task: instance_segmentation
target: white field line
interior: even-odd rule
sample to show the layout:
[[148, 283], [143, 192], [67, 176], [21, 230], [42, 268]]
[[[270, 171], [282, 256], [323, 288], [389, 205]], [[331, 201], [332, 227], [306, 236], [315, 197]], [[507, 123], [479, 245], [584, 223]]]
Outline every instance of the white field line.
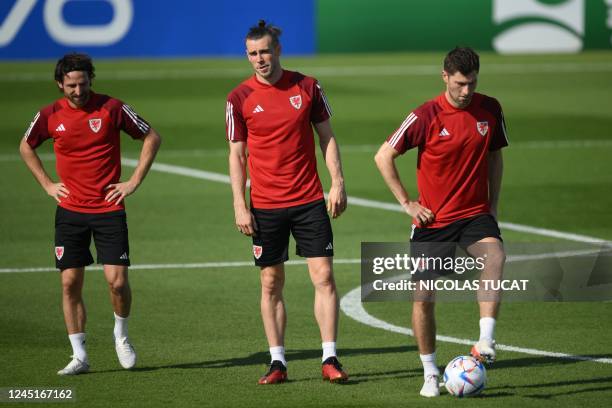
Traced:
[[[230, 78], [240, 78], [248, 76], [253, 72], [246, 66], [239, 68], [188, 68], [124, 70], [101, 69], [98, 75], [101, 80], [117, 81], [150, 80], [180, 80]], [[407, 61], [404, 65], [342, 66], [318, 66], [293, 64], [290, 69], [296, 69], [317, 77], [356, 77], [363, 76], [370, 77], [393, 76], [439, 76], [442, 70], [442, 66], [428, 64], [414, 65]], [[527, 74], [612, 72], [612, 62], [602, 62], [579, 63], [571, 62], [558, 62], [554, 63], [492, 63], [482, 67], [481, 73], [488, 75]], [[7, 72], [0, 76], [0, 82], [50, 82], [52, 79], [49, 73], [45, 72]]]
[[572, 257], [582, 256], [596, 254], [603, 252], [602, 248], [598, 248], [596, 249], [592, 249], [576, 250], [556, 252], [544, 253], [537, 254], [515, 255], [511, 255], [507, 256], [506, 261], [507, 263], [528, 261], [535, 260], [542, 260], [554, 258], [558, 259]]
[[[356, 287], [341, 299], [340, 304], [342, 311], [353, 319], [369, 326], [403, 334], [413, 335], [412, 330], [387, 323], [368, 314], [362, 306], [360, 296], [361, 287]], [[229, 183], [229, 177], [222, 174], [209, 172], [178, 166], [157, 163], [152, 166], [153, 170], [225, 183]], [[612, 364], [612, 359], [594, 358], [573, 355], [504, 345], [499, 344], [498, 349], [528, 354], [585, 361], [591, 361]], [[553, 233], [560, 238], [564, 237], [571, 241], [598, 243], [607, 241], [591, 237], [574, 234], [568, 234], [558, 231], [535, 228], [527, 226], [518, 226], [528, 231], [542, 235]], [[358, 198], [349, 197], [349, 203], [373, 208], [395, 210], [403, 211], [400, 206], [394, 207], [393, 204]], [[183, 264], [165, 264], [166, 269], [172, 266], [186, 268], [186, 264], [200, 269], [206, 265], [216, 265], [205, 267], [240, 266], [250, 266], [251, 262], [221, 262], [217, 263]], [[472, 340], [455, 338], [449, 336], [437, 335], [437, 340], [447, 342], [470, 345], [475, 342]], [[360, 259], [336, 259], [334, 263], [360, 263]], [[136, 160], [123, 158], [122, 164], [133, 167], [137, 164]], [[131, 269], [153, 269], [154, 265], [134, 265]], [[288, 261], [288, 265], [304, 263], [304, 261]], [[38, 272], [43, 268], [29, 268]], [[518, 224], [509, 224], [508, 230]], [[0, 269], [0, 272], [10, 272], [5, 269]], [[555, 252], [555, 256], [560, 255]]]
[[[511, 148], [514, 149], [569, 149], [583, 148], [602, 147], [612, 147], [612, 139], [578, 140], [568, 139], [566, 140], [552, 140], [515, 142], [511, 142]], [[380, 145], [369, 145], [344, 145], [340, 148], [342, 153], [359, 153], [363, 152], [368, 153], [375, 153], [380, 147]], [[227, 154], [226, 149], [222, 153]], [[381, 145], [383, 141], [381, 140]]]
[[[346, 315], [359, 322], [372, 327], [410, 336], [415, 336], [411, 329], [394, 325], [372, 316], [363, 308], [361, 301], [361, 288], [360, 286], [347, 293], [340, 301], [340, 308]], [[253, 261], [238, 261], [236, 262], [216, 262], [173, 264], [151, 264], [134, 265], [129, 268], [135, 270], [202, 269], [234, 267], [253, 267]], [[589, 361], [612, 364], [612, 359], [606, 358], [594, 358], [520, 347], [508, 345], [498, 344], [497, 348], [501, 350], [534, 355], [584, 361]], [[530, 259], [545, 259], [576, 256], [582, 254], [594, 253], [594, 249], [587, 251], [571, 251], [559, 253], [538, 254], [532, 257], [525, 256], [509, 257], [507, 262], [518, 262]], [[58, 271], [54, 268], [1, 268], [0, 273], [49, 272]], [[475, 340], [464, 339], [448, 336], [436, 335], [438, 341], [458, 344], [473, 345]], [[334, 259], [334, 264], [361, 264], [361, 259]], [[286, 261], [287, 266], [305, 265], [306, 261], [302, 260]], [[101, 266], [87, 267], [92, 270], [102, 270]]]
[[[211, 172], [179, 166], [160, 163], [153, 163], [152, 169], [159, 172], [197, 178], [221, 183], [230, 184], [230, 177], [224, 174]], [[131, 167], [136, 167], [138, 163], [138, 160], [122, 158], [122, 164]]]
[[[130, 266], [130, 270], [142, 270], [195, 269], [225, 268], [238, 267], [254, 267], [253, 261], [230, 261], [228, 262], [213, 262], [191, 263], [148, 264], [138, 264]], [[0, 273], [18, 273], [41, 272], [57, 272], [57, 268], [47, 267], [30, 267], [26, 268], [0, 268]], [[334, 264], [358, 264], [362, 261], [359, 259], [334, 259]], [[290, 260], [284, 264], [290, 266], [307, 264], [305, 260]], [[99, 265], [87, 266], [87, 270], [101, 270], [104, 268]]]
[[[561, 140], [516, 142], [512, 142], [512, 149], [566, 149], [589, 148], [607, 148], [612, 147], [612, 140], [605, 140]], [[175, 149], [171, 150], [163, 150], [159, 153], [165, 158], [211, 157], [224, 157], [228, 155], [228, 149]], [[361, 153], [375, 153], [380, 147], [380, 145], [366, 145], [344, 145], [341, 149], [342, 154]], [[18, 162], [22, 160], [18, 153], [13, 153], [0, 154], [0, 162]], [[54, 160], [54, 153], [40, 153], [39, 155], [42, 160]]]
[[[367, 325], [413, 336], [412, 330], [395, 326], [369, 315], [362, 306], [360, 297], [361, 287], [357, 287], [342, 298], [340, 302], [343, 312], [352, 318]], [[582, 235], [509, 223], [500, 223], [500, 227], [508, 229], [564, 239], [572, 241], [594, 243], [611, 243], [601, 239]], [[497, 348], [501, 350], [517, 352], [527, 354], [584, 361], [592, 361], [601, 363], [612, 364], [612, 359], [600, 358], [594, 358], [526, 348], [500, 344]], [[349, 197], [349, 204], [380, 209], [404, 212], [402, 206], [354, 197]], [[439, 335], [435, 337], [440, 341], [471, 345], [476, 342], [472, 340], [447, 336]], [[199, 171], [195, 173], [183, 173], [187, 175], [204, 175]], [[169, 166], [167, 170], [174, 170], [175, 166]], [[214, 181], [221, 181], [217, 176]], [[223, 182], [229, 183], [229, 179]]]
[[[570, 233], [542, 228], [534, 227], [512, 223], [500, 222], [500, 227], [505, 229], [568, 240], [578, 242], [607, 244], [611, 244], [612, 242], [584, 235]], [[230, 183], [229, 176], [224, 174], [211, 172], [179, 166], [159, 163], [154, 163], [151, 169], [155, 171], [186, 176], [228, 184]], [[405, 212], [399, 204], [383, 202], [380, 201], [349, 196], [347, 202], [351, 205], [400, 212]], [[123, 158], [122, 163], [127, 166], [134, 167], [137, 165], [137, 160]]]
[[[223, 262], [178, 263], [158, 264], [138, 264], [129, 266], [131, 270], [190, 269], [204, 269], [217, 268], [240, 267], [250, 267], [255, 264], [251, 261], [225, 261]], [[541, 260], [555, 258], [557, 259], [599, 253], [602, 249], [587, 249], [583, 250], [577, 250], [525, 255], [509, 255], [506, 262], [519, 262], [533, 260]], [[48, 267], [27, 267], [25, 268], [0, 268], [0, 273], [21, 273], [44, 272], [53, 272], [58, 270], [56, 268]], [[334, 264], [361, 264], [361, 259], [350, 259], [334, 258]], [[284, 263], [290, 266], [307, 264], [305, 260], [291, 260]], [[99, 265], [87, 266], [87, 270], [101, 270], [104, 268]]]
[[[341, 309], [346, 315], [359, 322], [368, 326], [410, 336], [414, 336], [413, 331], [409, 328], [397, 326], [372, 316], [365, 310], [361, 302], [361, 287], [357, 287], [349, 292], [341, 299], [340, 304]], [[608, 364], [612, 364], [612, 358], [594, 358], [586, 356], [581, 356], [535, 349], [518, 347], [509, 345], [497, 344], [497, 349], [507, 351], [533, 355], [583, 361], [589, 361]], [[466, 345], [471, 347], [477, 340], [463, 339], [449, 336], [437, 335], [436, 337], [437, 341]]]
[[[500, 228], [514, 231], [527, 233], [579, 242], [612, 245], [612, 241], [608, 241], [594, 237], [542, 228], [506, 222], [499, 222]], [[152, 170], [170, 174], [180, 175], [205, 180], [229, 184], [230, 180], [228, 175], [180, 166], [160, 163], [156, 161], [151, 168]], [[398, 204], [350, 196], [349, 195], [348, 200], [349, 205], [399, 212], [404, 212], [403, 208]], [[122, 158], [123, 165], [130, 167], [135, 167], [138, 161], [134, 159]]]
[[599, 140], [551, 140], [537, 141], [515, 142], [511, 142], [512, 148], [529, 149], [549, 149], [553, 148], [558, 149], [573, 149], [580, 148], [603, 147], [612, 147], [612, 140], [601, 139]]
[[[512, 223], [500, 222], [500, 227], [505, 229], [568, 240], [578, 242], [612, 245], [612, 242], [601, 239], [583, 235], [529, 226]], [[151, 169], [160, 172], [179, 175], [228, 184], [230, 183], [229, 176], [219, 173], [210, 172], [202, 170], [167, 164], [159, 163], [154, 163]], [[398, 212], [405, 212], [399, 204], [383, 202], [379, 201], [349, 196], [348, 201], [350, 205], [365, 207]], [[122, 158], [122, 164], [126, 166], [133, 167], [137, 166], [137, 160], [125, 158]], [[48, 271], [48, 268], [25, 268], [19, 271], [28, 272]], [[4, 269], [0, 269], [2, 272], [17, 271], [12, 269], [8, 270]], [[133, 269], [144, 268], [146, 266], [134, 266]], [[191, 264], [197, 266], [192, 267], [200, 267], [206, 264]]]
[[571, 241], [588, 243], [601, 244], [608, 246], [612, 245], [612, 241], [609, 241], [584, 235], [565, 232], [542, 228], [506, 222], [499, 222], [500, 227], [510, 230], [528, 233], [567, 240]]

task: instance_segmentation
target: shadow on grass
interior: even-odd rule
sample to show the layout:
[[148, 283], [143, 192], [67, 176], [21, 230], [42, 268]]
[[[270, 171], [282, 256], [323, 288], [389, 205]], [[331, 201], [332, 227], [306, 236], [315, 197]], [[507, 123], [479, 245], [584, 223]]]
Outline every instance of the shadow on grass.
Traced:
[[[487, 386], [486, 392], [480, 397], [485, 398], [507, 397], [518, 394], [524, 397], [538, 399], [550, 399], [556, 396], [560, 396], [607, 390], [612, 390], [612, 377], [603, 377], [601, 378], [596, 378], [577, 380], [557, 381], [545, 383], [536, 383], [518, 386], [510, 385], [495, 387]], [[497, 361], [493, 365], [487, 366], [487, 369], [492, 371], [501, 369], [524, 368], [548, 366], [558, 368], [562, 366], [570, 364], [583, 363], [584, 361], [572, 359], [548, 357], [527, 357], [523, 358]], [[550, 390], [565, 386], [570, 386], [596, 384], [606, 383], [610, 386], [593, 388], [585, 388], [559, 392], [535, 394], [526, 394], [518, 392], [521, 390], [529, 390], [534, 389], [543, 390], [548, 388]], [[603, 354], [599, 355], [584, 355], [585, 357], [596, 358], [610, 358], [610, 354]]]
[[[558, 396], [564, 396], [583, 393], [607, 391], [612, 390], [612, 376], [591, 379], [559, 381], [515, 386], [511, 385], [495, 387], [488, 387], [485, 393], [477, 398], [493, 399], [519, 395], [523, 397], [537, 399], [551, 399]], [[134, 368], [131, 372], [149, 372], [172, 369], [220, 369], [245, 366], [264, 366], [269, 364], [269, 353], [262, 351], [241, 357], [155, 366], [146, 366]], [[422, 371], [420, 367], [412, 369], [380, 371], [351, 371], [349, 366], [350, 380], [342, 385], [353, 385], [361, 383], [394, 380], [405, 378], [422, 377]], [[549, 357], [526, 357], [515, 359], [498, 361], [487, 369], [493, 370], [543, 366], [558, 367], [583, 362], [578, 360]], [[355, 348], [341, 349], [341, 358], [353, 356], [394, 354], [399, 353], [418, 353], [416, 346], [404, 346], [373, 348]], [[286, 353], [288, 361], [319, 359], [321, 355], [321, 349], [304, 349], [291, 351]], [[533, 389], [544, 390], [567, 386], [593, 385], [596, 384], [605, 384], [604, 386], [535, 394], [524, 394], [519, 391]], [[91, 374], [98, 374], [126, 371], [121, 369], [95, 371]], [[311, 381], [311, 379], [289, 379], [289, 383], [297, 383], [305, 381]], [[608, 354], [587, 356], [593, 358], [610, 358]], [[441, 371], [445, 370], [442, 365]]]
[[[501, 394], [506, 394], [506, 390], [510, 391], [517, 390], [531, 390], [535, 389], [544, 391], [542, 393], [534, 394], [523, 394], [522, 396], [529, 398], [546, 400], [556, 397], [572, 395], [586, 393], [608, 391], [612, 390], [612, 376], [606, 377], [561, 381], [557, 381], [542, 383], [536, 383], [525, 385], [516, 386], [510, 385], [499, 387], [488, 387], [486, 391], [497, 391]], [[595, 385], [597, 384], [603, 384], [603, 386], [596, 387], [580, 388], [569, 390], [559, 391], [558, 388], [563, 387]], [[488, 398], [491, 395], [485, 394]]]
[[[173, 364], [157, 366], [149, 366], [137, 367], [131, 370], [133, 372], [148, 372], [169, 369], [218, 369], [245, 366], [259, 366], [269, 364], [269, 354], [267, 351], [254, 353], [243, 357]], [[345, 385], [355, 384], [361, 382], [382, 380], [387, 377], [392, 378], [413, 377], [422, 373], [420, 369], [416, 370], [405, 370], [374, 372], [357, 372], [349, 371], [351, 378]], [[416, 353], [416, 346], [406, 346], [371, 348], [343, 348], [340, 350], [341, 358], [350, 356], [369, 355], [379, 355], [411, 352]], [[315, 359], [320, 359], [321, 355], [321, 349], [306, 349], [286, 352], [287, 360], [291, 361], [295, 361]], [[104, 370], [92, 372], [92, 374], [99, 373], [113, 373], [126, 370]], [[292, 382], [300, 380], [292, 380]]]
[[[488, 365], [486, 369], [495, 369], [514, 368], [523, 367], [546, 366], [548, 365], [553, 366], [557, 366], [580, 363], [584, 363], [586, 361], [582, 360], [552, 357], [545, 356], [543, 357], [529, 357], [510, 359], [506, 360], [502, 359], [497, 361], [492, 365]], [[602, 358], [611, 358], [612, 355], [608, 354], [602, 354], [598, 355], [583, 355], [581, 356], [595, 359]]]
[[[144, 367], [140, 370], [153, 370], [163, 368], [223, 368], [239, 366], [261, 365], [269, 364], [269, 353], [262, 351], [242, 357], [189, 363], [185, 363], [156, 367]], [[341, 357], [358, 355], [416, 352], [416, 346], [406, 346], [379, 348], [344, 348], [340, 349], [340, 353]], [[316, 359], [321, 357], [321, 349], [306, 349], [302, 350], [294, 350], [286, 352], [287, 360], [292, 361], [296, 361], [312, 359]]]

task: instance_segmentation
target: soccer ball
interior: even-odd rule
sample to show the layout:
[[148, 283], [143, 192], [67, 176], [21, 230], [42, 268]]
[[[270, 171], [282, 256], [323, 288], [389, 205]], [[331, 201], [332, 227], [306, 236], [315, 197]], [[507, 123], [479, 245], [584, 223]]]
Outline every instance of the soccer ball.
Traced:
[[472, 356], [458, 356], [449, 362], [444, 371], [444, 380], [445, 386], [450, 394], [459, 397], [466, 397], [478, 395], [485, 387], [486, 383], [486, 372], [485, 368], [481, 362]]

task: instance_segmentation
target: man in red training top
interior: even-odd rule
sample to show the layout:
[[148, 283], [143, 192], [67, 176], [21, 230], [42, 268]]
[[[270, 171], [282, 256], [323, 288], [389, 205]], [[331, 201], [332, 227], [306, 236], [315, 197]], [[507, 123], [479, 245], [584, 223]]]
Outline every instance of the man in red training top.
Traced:
[[[425, 242], [434, 255], [441, 255], [440, 251], [447, 252], [442, 243], [457, 243], [471, 255], [485, 259], [481, 279], [501, 279], [505, 255], [497, 219], [497, 208], [502, 176], [502, 148], [508, 145], [502, 108], [496, 99], [475, 92], [479, 70], [479, 57], [471, 48], [457, 48], [447, 53], [442, 74], [446, 87], [446, 91], [414, 110], [380, 148], [375, 158], [378, 168], [391, 191], [413, 221], [411, 239], [411, 252], [420, 257]], [[412, 323], [424, 370], [425, 381], [421, 391], [421, 396], [430, 397], [439, 396], [439, 372], [435, 360], [435, 341], [436, 333], [433, 291], [421, 290], [415, 298], [413, 305]], [[499, 294], [479, 292], [480, 324], [480, 338], [470, 352], [487, 363], [495, 360], [494, 328], [499, 308]], [[401, 182], [394, 160], [409, 149], [418, 147], [417, 177], [419, 200], [411, 199]], [[413, 277], [420, 280], [418, 271]], [[453, 245], [450, 255], [455, 254]]]
[[[128, 338], [128, 320], [131, 304], [131, 292], [128, 280], [129, 253], [128, 232], [124, 202], [124, 198], [135, 192], [149, 170], [161, 142], [159, 134], [128, 105], [115, 98], [93, 92], [91, 86], [95, 73], [91, 59], [86, 55], [73, 53], [66, 55], [58, 61], [55, 70], [55, 80], [63, 97], [43, 108], [36, 114], [20, 144], [21, 156], [39, 183], [58, 203], [55, 219], [55, 263], [61, 274], [64, 319], [73, 350], [72, 361], [63, 369], [58, 371], [58, 375], [74, 375], [89, 372], [89, 361], [85, 346], [86, 311], [82, 296], [85, 266], [94, 263], [89, 249], [92, 235], [96, 246], [97, 262], [103, 264], [104, 274], [109, 286], [115, 319], [114, 334], [116, 351], [120, 364], [127, 369], [134, 368], [136, 361], [136, 354]], [[143, 142], [139, 163], [129, 180], [121, 182], [120, 130]], [[35, 149], [48, 139], [52, 139], [55, 153], [58, 182], [53, 181], [44, 168]]]
[[[317, 173], [313, 125], [319, 137], [319, 142], [331, 179], [327, 209], [335, 219], [346, 209], [347, 201], [338, 146], [330, 124], [331, 111], [322, 88], [315, 79], [282, 68], [280, 62], [281, 46], [278, 40], [281, 30], [262, 21], [248, 32], [246, 39], [247, 57], [254, 70], [254, 75], [244, 81], [228, 95], [226, 107], [226, 127], [229, 144], [229, 167], [233, 196], [236, 226], [239, 232], [252, 237], [255, 264], [260, 267], [261, 293], [261, 314], [271, 356], [270, 370], [259, 380], [259, 384], [283, 383], [287, 378], [284, 342], [286, 319], [283, 291], [285, 277], [284, 262], [288, 260], [289, 235], [293, 235], [297, 245], [297, 255], [307, 258], [309, 273], [315, 289], [314, 312], [320, 331], [323, 351], [322, 368], [323, 378], [335, 382], [348, 379], [336, 356], [336, 342], [338, 318], [338, 298], [332, 270], [333, 240], [331, 225], [326, 210], [322, 186]], [[250, 176], [250, 209], [245, 198], [247, 162]]]

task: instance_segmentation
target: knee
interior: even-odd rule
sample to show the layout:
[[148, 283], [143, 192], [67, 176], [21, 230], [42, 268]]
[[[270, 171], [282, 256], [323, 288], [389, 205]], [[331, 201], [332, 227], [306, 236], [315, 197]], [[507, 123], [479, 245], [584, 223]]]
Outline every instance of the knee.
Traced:
[[62, 286], [63, 294], [70, 297], [79, 297], [81, 292], [81, 283], [79, 279], [73, 278], [63, 278], [62, 281]]
[[269, 273], [264, 273], [261, 277], [261, 282], [262, 292], [269, 294], [277, 294], [281, 292], [284, 286], [284, 282], [283, 278], [277, 275]]
[[129, 289], [129, 284], [127, 280], [122, 278], [116, 278], [118, 279], [115, 279], [111, 282], [109, 282], [109, 288], [112, 293], [116, 295], [122, 295], [126, 293]]
[[321, 268], [315, 271], [311, 274], [312, 278], [313, 285], [317, 288], [322, 289], [335, 289], [335, 283], [332, 271], [330, 267], [324, 267], [326, 268]]
[[494, 250], [488, 251], [486, 255], [487, 256], [486, 265], [492, 268], [501, 269], [506, 261], [506, 256], [505, 252], [502, 247]]

